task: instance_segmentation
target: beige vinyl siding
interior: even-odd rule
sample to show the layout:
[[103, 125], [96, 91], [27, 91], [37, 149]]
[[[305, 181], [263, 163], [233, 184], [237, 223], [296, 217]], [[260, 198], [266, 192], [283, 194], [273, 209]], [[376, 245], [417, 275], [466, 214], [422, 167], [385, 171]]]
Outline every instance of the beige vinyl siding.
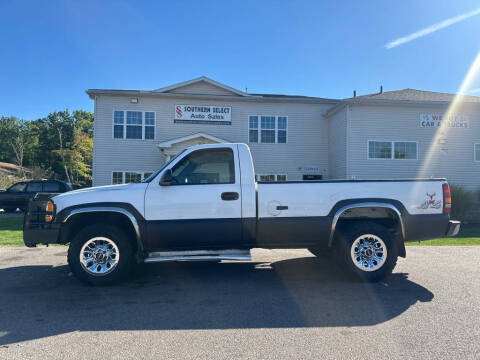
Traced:
[[344, 107], [329, 118], [329, 174], [330, 179], [345, 179], [347, 175], [347, 111], [348, 107]]
[[[434, 141], [436, 129], [420, 127], [420, 114], [442, 114], [446, 112], [446, 106], [430, 106], [408, 105], [401, 106], [385, 105], [351, 105], [348, 163], [348, 174], [359, 179], [368, 179], [377, 178], [382, 179], [428, 177], [445, 177], [449, 182], [459, 184], [471, 189], [480, 188], [480, 163], [474, 161], [473, 144], [478, 141], [480, 130], [480, 113], [469, 105], [462, 105], [455, 114], [469, 115], [470, 129], [451, 129], [439, 137], [447, 142], [443, 144]], [[368, 160], [368, 140], [385, 141], [410, 141], [417, 142], [418, 160]], [[432, 146], [433, 151], [427, 166], [427, 154]]]
[[214, 85], [204, 82], [197, 82], [167, 91], [167, 92], [171, 93], [186, 94], [191, 94], [212, 95], [237, 95], [232, 92]]
[[[202, 132], [232, 142], [248, 143], [248, 115], [288, 116], [288, 125], [287, 144], [250, 144], [256, 173], [286, 174], [289, 180], [301, 180], [303, 172], [301, 167], [312, 166], [321, 168], [323, 177], [328, 178], [328, 120], [322, 116], [331, 105], [327, 104], [288, 103], [243, 101], [240, 95], [237, 100], [210, 100], [191, 98], [164, 98], [143, 96], [138, 98], [138, 104], [131, 104], [127, 96], [111, 96], [103, 95], [97, 97], [95, 109], [94, 139], [95, 157], [93, 172], [93, 186], [110, 184], [112, 171], [148, 171], [159, 168], [165, 162], [165, 157], [156, 146], [161, 142]], [[112, 130], [113, 110], [155, 111], [156, 115], [156, 140], [113, 139]], [[232, 125], [193, 124], [174, 123], [174, 104], [183, 103], [228, 106], [232, 106]]]

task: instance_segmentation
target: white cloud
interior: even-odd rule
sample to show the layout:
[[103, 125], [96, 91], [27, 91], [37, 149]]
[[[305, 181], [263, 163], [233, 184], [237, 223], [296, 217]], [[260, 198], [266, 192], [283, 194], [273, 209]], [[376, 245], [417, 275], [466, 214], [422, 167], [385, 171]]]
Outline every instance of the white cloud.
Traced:
[[476, 8], [478, 9], [447, 19], [442, 21], [415, 32], [406, 36], [396, 39], [386, 44], [385, 48], [390, 49], [409, 42], [437, 31], [467, 19], [476, 15], [480, 14], [480, 8]]

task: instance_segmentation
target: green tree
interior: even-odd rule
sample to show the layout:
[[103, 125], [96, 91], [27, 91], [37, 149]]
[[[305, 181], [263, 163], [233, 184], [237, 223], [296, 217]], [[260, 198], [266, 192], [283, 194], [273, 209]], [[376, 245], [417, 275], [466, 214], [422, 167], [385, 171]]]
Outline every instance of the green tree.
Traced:
[[71, 113], [67, 110], [52, 112], [43, 118], [32, 121], [26, 121], [13, 117], [0, 117], [0, 160], [38, 169], [35, 174], [51, 174], [52, 177], [76, 183], [84, 186], [91, 185], [91, 169], [93, 145], [93, 114], [83, 110], [77, 110]]
[[53, 169], [57, 175], [63, 173], [65, 181], [71, 182], [71, 178], [68, 167], [67, 160], [67, 151], [72, 149], [74, 136], [74, 119], [68, 110], [63, 111], [56, 111], [50, 114], [45, 118], [40, 120], [46, 125], [47, 139], [52, 142], [48, 146], [54, 146], [54, 149], [51, 149], [50, 153], [54, 156], [49, 159], [52, 161]]
[[17, 135], [20, 120], [15, 117], [3, 117], [3, 115], [0, 119], [0, 161], [12, 163], [15, 161], [15, 155], [13, 149], [11, 145], [11, 140]]

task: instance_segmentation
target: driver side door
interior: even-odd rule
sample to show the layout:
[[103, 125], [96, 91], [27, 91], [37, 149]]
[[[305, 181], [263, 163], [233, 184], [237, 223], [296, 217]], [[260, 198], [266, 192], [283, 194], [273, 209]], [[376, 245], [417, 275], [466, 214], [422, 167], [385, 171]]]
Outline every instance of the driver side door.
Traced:
[[242, 246], [241, 193], [237, 146], [232, 145], [227, 147], [219, 147], [200, 149], [186, 152], [184, 156], [165, 170], [172, 169], [172, 183], [168, 186], [161, 186], [159, 182], [161, 175], [149, 184], [146, 194], [145, 203], [145, 216], [147, 223], [147, 248], [152, 249], [162, 250], [182, 249], [186, 250], [238, 248]]

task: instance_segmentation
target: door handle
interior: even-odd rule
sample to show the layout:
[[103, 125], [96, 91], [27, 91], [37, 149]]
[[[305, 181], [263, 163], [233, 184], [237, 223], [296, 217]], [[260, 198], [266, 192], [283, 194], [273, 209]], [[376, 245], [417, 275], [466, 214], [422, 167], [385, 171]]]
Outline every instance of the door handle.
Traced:
[[227, 201], [237, 200], [239, 198], [239, 194], [236, 192], [223, 192], [221, 195], [221, 199]]
[[276, 209], [279, 210], [288, 210], [288, 206], [277, 206]]

